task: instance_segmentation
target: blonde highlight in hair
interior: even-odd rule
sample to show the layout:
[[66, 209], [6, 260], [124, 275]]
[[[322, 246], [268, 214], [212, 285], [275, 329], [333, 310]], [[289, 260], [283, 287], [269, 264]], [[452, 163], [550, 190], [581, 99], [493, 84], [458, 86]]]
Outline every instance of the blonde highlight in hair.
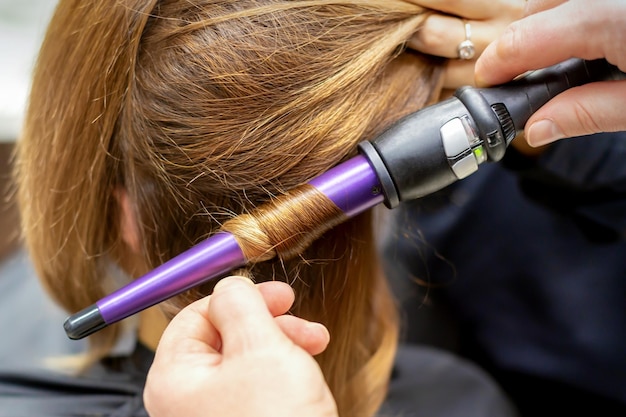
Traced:
[[[128, 249], [121, 238], [116, 190], [123, 189], [128, 195], [138, 223], [143, 269], [152, 269], [221, 229], [234, 233], [251, 264], [243, 271], [258, 281], [276, 279], [291, 282], [297, 296], [292, 313], [326, 324], [333, 338], [328, 350], [317, 357], [343, 416], [372, 416], [384, 399], [396, 346], [397, 320], [393, 301], [377, 262], [371, 213], [365, 213], [348, 220], [328, 198], [305, 182], [355, 154], [357, 142], [373, 138], [395, 120], [420, 108], [437, 96], [441, 70], [436, 60], [403, 50], [403, 45], [424, 20], [424, 9], [400, 0], [224, 1], [194, 0], [87, 2], [79, 0], [61, 0], [48, 30], [36, 68], [23, 135], [18, 144], [17, 176], [25, 237], [39, 275], [52, 296], [71, 313], [95, 302], [117, 285], [109, 272], [111, 264], [121, 265], [132, 278], [148, 271], [130, 267]], [[174, 313], [193, 300], [210, 293], [213, 284], [205, 284], [163, 303], [163, 309]], [[115, 326], [91, 336], [94, 356], [108, 353], [117, 336]]]

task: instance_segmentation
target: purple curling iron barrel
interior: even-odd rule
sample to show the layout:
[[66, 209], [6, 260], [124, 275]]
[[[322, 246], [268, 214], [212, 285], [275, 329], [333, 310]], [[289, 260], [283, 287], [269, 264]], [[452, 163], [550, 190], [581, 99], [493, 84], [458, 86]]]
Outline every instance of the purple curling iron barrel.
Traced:
[[[364, 142], [359, 145], [360, 154], [308, 182], [337, 204], [347, 219], [383, 202], [389, 208], [394, 208], [401, 202], [418, 198], [434, 192], [477, 171], [481, 163], [499, 161], [503, 157], [507, 147], [516, 135], [521, 132], [530, 116], [553, 97], [569, 88], [596, 81], [625, 79], [626, 75], [604, 60], [586, 61], [578, 59], [571, 59], [555, 66], [535, 71], [520, 79], [504, 85], [490, 88], [461, 87], [451, 98], [407, 116], [399, 121], [372, 142]], [[209, 280], [223, 276], [233, 269], [245, 266], [247, 262], [234, 236], [225, 232], [220, 232], [67, 319], [63, 325], [70, 339], [79, 339]]]

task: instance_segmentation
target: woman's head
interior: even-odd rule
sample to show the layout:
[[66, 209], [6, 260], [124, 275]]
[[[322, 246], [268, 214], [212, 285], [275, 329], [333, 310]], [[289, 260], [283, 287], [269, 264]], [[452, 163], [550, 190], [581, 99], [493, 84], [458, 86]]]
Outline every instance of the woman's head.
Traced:
[[[438, 75], [437, 67], [423, 57], [404, 52], [402, 46], [423, 20], [422, 10], [399, 0], [322, 1], [138, 1], [93, 2], [62, 0], [48, 30], [36, 69], [24, 132], [19, 144], [18, 175], [25, 236], [39, 274], [52, 295], [70, 312], [92, 304], [113, 288], [111, 265], [119, 265], [131, 278], [146, 272], [220, 229], [225, 222], [301, 184], [355, 153], [358, 141], [369, 139], [401, 116], [422, 106], [431, 98]], [[293, 251], [294, 259], [281, 258], [252, 267], [248, 272], [257, 280], [280, 279], [292, 281], [298, 295], [295, 313], [328, 323], [334, 342], [321, 360], [337, 396], [357, 397], [351, 383], [370, 385], [369, 362], [390, 362], [381, 346], [394, 337], [393, 311], [387, 290], [376, 269], [369, 219], [365, 214], [326, 233], [307, 249]], [[211, 291], [204, 287], [173, 300], [172, 309]], [[106, 332], [95, 336], [93, 344], [107, 350]]]

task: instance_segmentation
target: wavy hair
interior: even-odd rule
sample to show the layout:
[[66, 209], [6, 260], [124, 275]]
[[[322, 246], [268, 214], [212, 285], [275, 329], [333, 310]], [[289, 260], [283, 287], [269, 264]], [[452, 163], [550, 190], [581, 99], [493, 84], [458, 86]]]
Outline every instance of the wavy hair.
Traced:
[[[356, 153], [356, 143], [373, 138], [392, 122], [437, 98], [441, 67], [434, 59], [404, 50], [403, 45], [424, 20], [426, 10], [399, 0], [256, 0], [232, 1], [130, 0], [103, 1], [61, 0], [49, 27], [36, 66], [25, 124], [19, 143], [16, 173], [25, 240], [46, 290], [70, 313], [94, 303], [115, 287], [111, 265], [120, 265], [131, 278], [145, 272], [128, 267], [128, 251], [120, 237], [119, 208], [114, 193], [122, 187], [129, 195], [137, 222], [145, 268], [153, 268], [223, 228], [236, 235], [251, 258], [272, 252], [276, 258], [251, 264], [244, 272], [258, 281], [276, 279], [292, 283], [297, 297], [292, 313], [326, 324], [332, 336], [331, 345], [318, 359], [343, 416], [372, 416], [384, 399], [396, 346], [397, 324], [395, 305], [377, 264], [371, 213], [344, 222], [338, 209], [325, 197], [301, 184]], [[95, 356], [107, 355], [119, 334], [117, 325], [89, 337]], [[212, 290], [208, 283], [162, 304], [171, 313]], [[280, 204], [266, 205], [284, 195]]]

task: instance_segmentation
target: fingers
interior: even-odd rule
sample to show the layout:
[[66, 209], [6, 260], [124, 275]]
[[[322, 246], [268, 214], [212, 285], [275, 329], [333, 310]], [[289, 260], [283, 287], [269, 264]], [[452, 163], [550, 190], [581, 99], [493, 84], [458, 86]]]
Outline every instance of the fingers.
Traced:
[[248, 279], [240, 277], [228, 277], [220, 281], [215, 287], [208, 306], [208, 317], [221, 337], [222, 343], [222, 351], [224, 355], [237, 355], [247, 352], [261, 350], [266, 347], [274, 346], [290, 342], [278, 326], [268, 308], [259, 289]]
[[295, 295], [291, 286], [284, 282], [276, 281], [270, 281], [268, 282], [263, 282], [256, 285], [262, 296], [272, 316], [278, 316], [287, 312], [293, 304], [295, 297]]
[[229, 277], [216, 285], [208, 306], [208, 317], [221, 335], [223, 346], [222, 351], [223, 355], [236, 355], [247, 351], [261, 349], [291, 342], [313, 355], [321, 353], [329, 343], [330, 337], [326, 328], [318, 323], [313, 323], [298, 317], [285, 315], [274, 318], [272, 314], [277, 315], [283, 314], [291, 307], [294, 298], [292, 289], [285, 283], [276, 281], [263, 283], [256, 286], [249, 280], [239, 277]]
[[215, 354], [214, 360], [219, 361], [220, 353], [223, 353], [223, 344], [227, 344], [227, 354], [236, 354], [247, 349], [287, 342], [286, 337], [313, 356], [325, 351], [330, 339], [328, 331], [323, 325], [305, 320], [295, 316], [283, 315], [293, 305], [294, 293], [290, 286], [284, 282], [272, 281], [254, 285], [248, 279], [240, 277], [228, 277], [215, 287], [213, 295], [206, 297], [191, 304], [176, 315], [164, 333], [159, 344], [158, 350], [167, 351], [167, 360], [174, 360], [176, 355], [194, 353]]
[[527, 17], [510, 25], [499, 39], [488, 47], [477, 61], [476, 70], [476, 81], [478, 85], [491, 85], [503, 83], [526, 71], [550, 66], [572, 57], [587, 59], [594, 59], [612, 55], [610, 51], [604, 51], [608, 47], [614, 47], [616, 34], [611, 31], [606, 19], [608, 15], [616, 12], [605, 2], [594, 2], [594, 12], [590, 13], [588, 3], [583, 1], [567, 1], [557, 6]]
[[[179, 354], [184, 355], [189, 352], [211, 354], [217, 354], [221, 346], [221, 339], [219, 334], [211, 323], [208, 317], [208, 312], [209, 296], [191, 304], [179, 312], [172, 320], [165, 330], [159, 342], [155, 362], [161, 358], [174, 361]], [[158, 354], [162, 351], [167, 352], [165, 356]]]
[[288, 315], [284, 315], [291, 307], [295, 297], [292, 287], [283, 282], [272, 281], [257, 284], [257, 287], [261, 293], [266, 303], [271, 314], [275, 317], [275, 321], [288, 338], [294, 343], [299, 346], [312, 355], [316, 355], [324, 351], [328, 344], [330, 339], [329, 331], [322, 324], [311, 322], [295, 316]]
[[540, 146], [562, 138], [580, 136], [594, 133], [622, 131], [626, 130], [626, 121], [621, 110], [626, 94], [626, 81], [606, 82], [589, 84], [566, 91], [556, 97], [544, 106], [531, 117], [527, 123], [525, 131], [526, 139], [531, 146]]
[[[209, 297], [206, 297], [191, 304], [177, 314], [164, 333], [158, 347], [173, 352], [201, 351], [215, 353], [221, 351], [222, 341], [221, 336], [211, 321], [209, 314]], [[273, 281], [258, 284], [257, 288], [264, 300], [267, 309], [272, 316], [282, 315], [289, 310], [294, 300], [294, 294], [292, 288], [284, 282]], [[246, 295], [241, 295], [245, 299]]]
[[316, 355], [322, 353], [326, 348], [330, 340], [330, 336], [326, 327], [319, 323], [309, 322], [296, 316], [284, 315], [275, 318], [278, 325], [288, 338], [294, 343], [312, 355]]
[[[457, 17], [438, 14], [433, 14], [428, 16], [423, 25], [408, 41], [408, 47], [427, 54], [449, 58], [458, 58], [457, 46], [466, 39], [465, 22]], [[491, 24], [477, 21], [469, 21], [471, 32], [471, 40], [474, 44], [476, 53], [480, 54], [487, 46], [500, 32], [495, 30]]]
[[570, 40], [546, 41], [548, 39], [558, 39], [557, 36], [565, 38], [563, 34], [564, 25], [562, 21], [567, 19], [563, 16], [558, 15], [564, 11], [556, 9], [548, 10], [538, 14], [532, 15], [510, 25], [499, 39], [489, 46], [478, 61], [476, 69], [477, 84], [497, 84], [508, 81], [518, 75], [530, 70], [555, 64], [568, 58], [570, 47], [565, 47], [564, 43], [570, 43]]
[[[464, 62], [450, 65], [446, 72], [445, 88], [454, 89], [464, 85], [474, 84], [474, 76], [472, 55], [479, 56], [491, 42], [497, 38], [509, 23], [523, 16], [525, 2], [521, 0], [405, 0], [432, 10], [425, 20], [422, 26], [407, 43], [408, 47], [422, 53], [451, 59], [455, 62], [460, 61]], [[461, 43], [466, 41], [473, 44], [473, 54], [469, 52], [470, 58], [461, 57], [459, 48]]]

